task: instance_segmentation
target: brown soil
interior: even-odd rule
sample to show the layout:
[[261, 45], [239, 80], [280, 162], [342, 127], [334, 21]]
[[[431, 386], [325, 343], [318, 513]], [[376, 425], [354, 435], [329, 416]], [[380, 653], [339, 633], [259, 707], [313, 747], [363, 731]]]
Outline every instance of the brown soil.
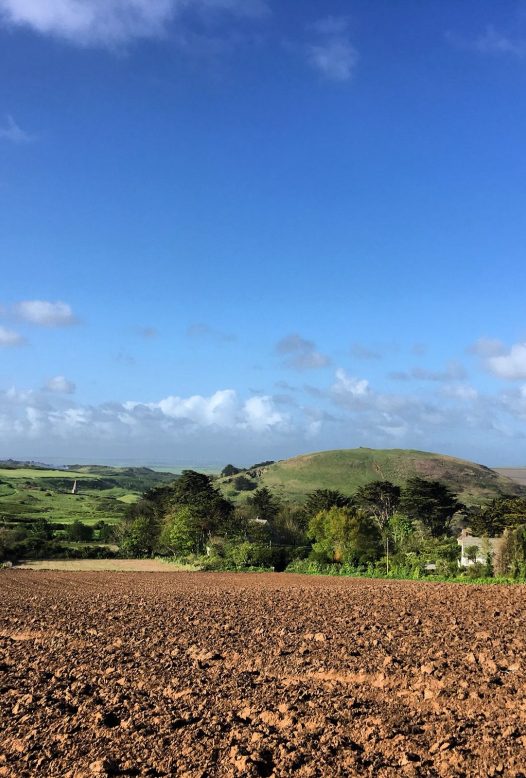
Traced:
[[526, 776], [525, 587], [473, 586], [319, 578], [280, 574], [273, 575], [36, 572], [11, 570], [0, 573], [0, 776], [62, 776], [260, 776], [516, 776]]

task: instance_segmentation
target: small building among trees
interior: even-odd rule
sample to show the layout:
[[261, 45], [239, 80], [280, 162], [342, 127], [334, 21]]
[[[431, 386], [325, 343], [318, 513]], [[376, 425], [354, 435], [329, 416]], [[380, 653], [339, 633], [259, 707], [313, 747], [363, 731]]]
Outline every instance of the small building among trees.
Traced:
[[470, 528], [463, 529], [457, 541], [461, 548], [461, 554], [459, 564], [462, 567], [468, 567], [477, 563], [485, 565], [488, 561], [488, 554], [491, 560], [493, 560], [498, 553], [503, 541], [502, 537], [493, 538], [485, 537], [479, 537], [472, 535]]

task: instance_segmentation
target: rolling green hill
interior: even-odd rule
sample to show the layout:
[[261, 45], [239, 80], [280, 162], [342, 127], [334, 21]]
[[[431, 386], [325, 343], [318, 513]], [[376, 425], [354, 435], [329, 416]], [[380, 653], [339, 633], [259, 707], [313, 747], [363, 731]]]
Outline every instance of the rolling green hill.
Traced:
[[[312, 453], [281, 461], [266, 467], [248, 471], [243, 474], [252, 479], [257, 487], [267, 487], [284, 499], [302, 501], [309, 492], [319, 488], [336, 489], [350, 495], [360, 486], [374, 480], [387, 480], [402, 486], [411, 475], [444, 482], [467, 504], [474, 504], [486, 501], [500, 494], [513, 495], [526, 495], [526, 487], [485, 466], [443, 455], [413, 450], [394, 449], [382, 450], [360, 448]], [[219, 483], [226, 495], [231, 497], [235, 486], [235, 476], [220, 479]]]
[[[147, 468], [122, 468], [98, 466], [74, 466], [69, 469], [54, 469], [9, 461], [0, 463], [0, 522], [5, 526], [22, 522], [30, 522], [42, 516], [52, 523], [69, 523], [77, 519], [91, 525], [102, 520], [111, 524], [121, 517], [129, 504], [135, 502], [143, 492], [150, 488], [172, 482], [177, 477], [171, 473], [156, 472]], [[73, 482], [77, 480], [78, 494], [71, 494]]]

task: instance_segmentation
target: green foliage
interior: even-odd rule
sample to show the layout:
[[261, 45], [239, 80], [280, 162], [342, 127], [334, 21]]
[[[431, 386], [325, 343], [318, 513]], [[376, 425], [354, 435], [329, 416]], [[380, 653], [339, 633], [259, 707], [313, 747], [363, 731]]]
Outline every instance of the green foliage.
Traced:
[[210, 554], [202, 560], [203, 568], [209, 570], [271, 570], [279, 572], [285, 570], [287, 566], [292, 560], [302, 558], [308, 553], [308, 548], [278, 546], [261, 543], [256, 543], [245, 540], [240, 542], [225, 542], [213, 543], [209, 548]]
[[124, 554], [134, 557], [151, 557], [158, 545], [161, 529], [160, 517], [155, 505], [147, 500], [142, 500], [129, 508], [127, 515], [120, 528], [119, 539], [119, 545]]
[[307, 520], [317, 515], [319, 512], [329, 510], [334, 507], [342, 508], [351, 506], [353, 501], [351, 497], [345, 495], [338, 490], [326, 489], [318, 489], [307, 495], [304, 508]]
[[511, 576], [515, 578], [522, 578], [526, 577], [526, 524], [521, 526], [506, 529], [503, 536], [503, 539], [494, 561], [495, 570], [498, 575]]
[[449, 488], [439, 481], [431, 481], [417, 477], [409, 478], [402, 492], [399, 505], [401, 512], [407, 515], [413, 521], [420, 520], [430, 531], [434, 537], [439, 537], [449, 531], [452, 518], [455, 513], [464, 507], [456, 498]]
[[116, 529], [114, 525], [111, 525], [103, 521], [98, 521], [94, 528], [98, 533], [98, 538], [100, 542], [105, 543], [109, 543], [115, 541], [116, 537]]
[[388, 481], [374, 481], [359, 488], [354, 496], [355, 503], [371, 516], [382, 534], [386, 535], [390, 519], [395, 513], [400, 500], [401, 491], [400, 487]]
[[472, 545], [465, 547], [464, 552], [465, 557], [470, 561], [474, 563], [476, 562], [479, 551], [479, 547], [476, 545]]
[[169, 550], [172, 555], [184, 557], [190, 554], [201, 554], [205, 552], [207, 536], [206, 528], [201, 511], [196, 506], [182, 505], [166, 517], [160, 540], [161, 546]]
[[252, 510], [254, 518], [272, 523], [280, 510], [280, 501], [266, 488], [262, 488], [257, 490], [247, 498], [247, 504]]
[[395, 549], [399, 550], [403, 550], [405, 544], [414, 531], [414, 526], [412, 521], [408, 517], [403, 514], [395, 512], [389, 519], [389, 535], [392, 539], [395, 545]]
[[238, 491], [252, 491], [256, 489], [257, 484], [252, 480], [243, 475], [238, 475], [233, 481], [234, 488]]
[[244, 534], [244, 539], [257, 544], [271, 545], [270, 544], [273, 538], [273, 533], [271, 525], [265, 520], [253, 519], [249, 516]]
[[467, 578], [472, 579], [478, 579], [486, 577], [486, 566], [484, 563], [476, 562], [473, 564], [468, 566], [465, 571], [464, 574]]
[[17, 558], [16, 548], [19, 543], [25, 539], [26, 533], [24, 532], [22, 538], [18, 532], [15, 534], [16, 530], [4, 527], [0, 527], [0, 562], [15, 559]]
[[308, 521], [305, 511], [299, 506], [289, 503], [283, 503], [280, 507], [278, 512], [274, 518], [271, 525], [271, 530], [273, 542], [284, 545], [297, 546], [301, 546], [305, 544], [307, 540], [306, 533]]
[[378, 564], [365, 567], [354, 567], [350, 565], [344, 565], [321, 563], [310, 559], [308, 560], [295, 560], [288, 565], [285, 572], [313, 575], [347, 576], [364, 578], [403, 579], [413, 579], [418, 580], [423, 579], [435, 582], [451, 582], [469, 584], [508, 584], [516, 582], [513, 578], [501, 576], [495, 577], [488, 577], [485, 566], [481, 565], [476, 568], [470, 568], [470, 572], [459, 574], [458, 568], [451, 567], [439, 570], [435, 573], [426, 573], [423, 569], [398, 566], [392, 568], [387, 575], [384, 567]]
[[449, 536], [434, 537], [428, 526], [420, 521], [413, 522], [413, 531], [405, 540], [401, 550], [401, 556], [404, 558], [418, 558], [422, 564], [436, 563], [439, 560], [445, 560], [453, 562], [457, 562], [460, 557], [461, 550], [456, 538]]
[[[149, 490], [140, 502], [129, 508], [123, 527], [123, 548], [127, 550], [138, 547], [149, 549], [148, 556], [157, 549], [164, 549], [173, 554], [203, 553], [211, 537], [215, 534], [228, 534], [232, 529], [233, 505], [216, 490], [210, 476], [190, 470], [185, 470], [179, 479], [171, 485]], [[137, 544], [134, 539], [138, 529], [147, 535], [147, 542], [142, 541]], [[137, 516], [144, 517], [136, 524]]]
[[309, 521], [307, 534], [313, 541], [313, 557], [324, 562], [333, 562], [348, 563], [359, 565], [378, 559], [381, 553], [381, 539], [379, 531], [372, 520], [356, 509], [334, 507], [328, 510], [321, 511]]
[[506, 527], [515, 527], [526, 523], [526, 497], [499, 497], [480, 507], [471, 508], [466, 517], [473, 534], [479, 536], [486, 535], [490, 537], [500, 536]]
[[268, 546], [251, 543], [246, 541], [231, 547], [229, 557], [237, 568], [258, 567], [272, 567], [273, 557], [272, 549]]
[[76, 542], [85, 542], [92, 541], [94, 536], [94, 527], [84, 524], [81, 521], [77, 520], [66, 528], [66, 537], [70, 540]]
[[235, 475], [243, 471], [241, 469], [236, 467], [231, 464], [227, 464], [223, 469], [220, 474], [223, 477], [229, 477]]
[[208, 534], [213, 533], [227, 527], [233, 510], [232, 504], [222, 496], [214, 486], [210, 476], [190, 470], [185, 470], [172, 488], [171, 508], [185, 505], [190, 506], [200, 512]]
[[485, 570], [485, 577], [491, 577], [495, 575], [495, 572], [493, 562], [493, 556], [489, 550], [486, 555]]
[[50, 522], [46, 519], [40, 516], [36, 521], [32, 523], [30, 527], [29, 536], [33, 543], [45, 543], [53, 538], [53, 531]]

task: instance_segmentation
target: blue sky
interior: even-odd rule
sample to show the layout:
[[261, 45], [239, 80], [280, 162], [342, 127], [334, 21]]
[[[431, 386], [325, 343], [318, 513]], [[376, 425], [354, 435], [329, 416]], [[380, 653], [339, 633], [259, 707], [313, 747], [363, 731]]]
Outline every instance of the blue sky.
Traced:
[[0, 0], [0, 260], [0, 457], [239, 464], [335, 447], [409, 447], [438, 451], [492, 464], [526, 464], [526, 328], [524, 301], [526, 226], [526, 3], [334, 0]]

